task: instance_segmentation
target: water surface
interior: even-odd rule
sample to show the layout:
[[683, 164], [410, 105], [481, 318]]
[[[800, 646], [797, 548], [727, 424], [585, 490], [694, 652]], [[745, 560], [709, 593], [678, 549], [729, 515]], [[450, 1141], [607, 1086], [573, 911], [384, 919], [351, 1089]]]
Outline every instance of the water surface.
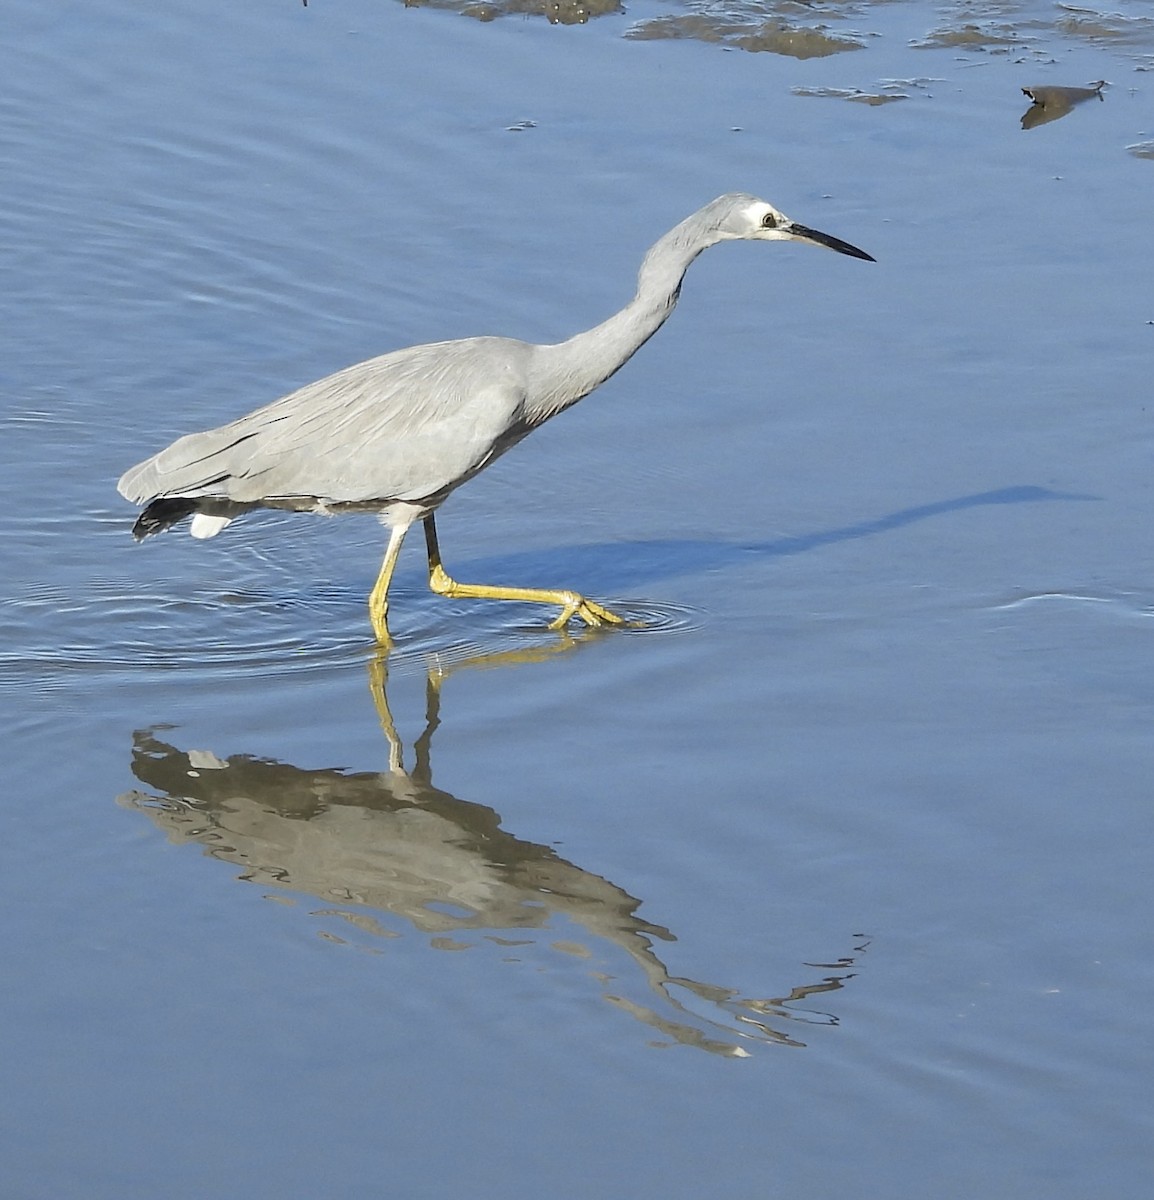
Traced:
[[[1144, 5], [770, 4], [540, 7], [261, 0], [166, 10], [13, 0], [0, 56], [3, 502], [0, 686], [7, 700], [2, 1191], [19, 1197], [610, 1196], [759, 1195], [1064, 1198], [1141, 1194], [1151, 1172], [1149, 961], [1154, 610], [1150, 406], [1154, 264], [1150, 220], [1154, 32]], [[384, 665], [372, 654], [364, 605], [384, 543], [372, 519], [252, 515], [207, 544], [174, 534], [136, 547], [115, 478], [178, 434], [222, 422], [344, 364], [415, 341], [490, 332], [557, 341], [625, 302], [646, 246], [715, 194], [740, 188], [875, 254], [876, 265], [797, 246], [722, 245], [694, 264], [672, 322], [616, 378], [450, 499], [439, 521], [447, 563], [461, 578], [576, 587], [648, 620], [645, 630], [558, 637], [534, 608], [433, 598], [415, 545], [402, 558], [392, 611], [399, 648]], [[1104, 96], [1023, 129], [1027, 88], [1091, 88]]]

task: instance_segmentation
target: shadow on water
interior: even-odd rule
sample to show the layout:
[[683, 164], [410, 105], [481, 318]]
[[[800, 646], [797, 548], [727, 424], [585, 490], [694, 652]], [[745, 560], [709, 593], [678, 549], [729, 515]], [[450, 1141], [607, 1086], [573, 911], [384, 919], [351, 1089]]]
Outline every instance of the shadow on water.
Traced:
[[[127, 792], [117, 803], [148, 815], [173, 843], [199, 844], [209, 856], [239, 867], [241, 880], [312, 896], [324, 906], [311, 915], [341, 919], [365, 935], [382, 938], [401, 936], [382, 922], [391, 917], [428, 938], [431, 948], [463, 948], [449, 935], [481, 935], [469, 945], [488, 944], [504, 956], [558, 950], [591, 963], [589, 977], [605, 1000], [674, 1042], [730, 1057], [747, 1057], [742, 1043], [805, 1044], [779, 1027], [800, 1024], [837, 1025], [837, 1016], [807, 1007], [814, 996], [841, 990], [866, 942], [857, 934], [852, 956], [804, 965], [819, 975], [772, 998], [749, 998], [730, 988], [670, 974], [654, 943], [676, 941], [674, 933], [637, 915], [641, 901], [610, 881], [561, 857], [553, 848], [523, 839], [502, 828], [498, 812], [435, 787], [432, 778], [432, 740], [441, 722], [441, 688], [451, 672], [464, 666], [508, 666], [551, 656], [539, 648], [481, 656], [446, 671], [427, 671], [425, 729], [414, 741], [411, 770], [388, 703], [386, 661], [378, 657], [369, 664], [373, 699], [390, 750], [385, 771], [305, 770], [288, 763], [241, 754], [222, 759], [206, 751], [182, 750], [162, 740], [156, 728], [135, 733], [131, 770], [148, 791]], [[592, 968], [605, 957], [628, 964], [617, 976]], [[556, 942], [558, 928], [581, 930], [578, 941]], [[626, 994], [637, 981], [649, 985], [638, 1000]], [[570, 650], [579, 639], [561, 638], [553, 653]]]
[[468, 563], [468, 570], [475, 574], [538, 577], [555, 575], [582, 589], [599, 590], [636, 587], [659, 579], [725, 569], [749, 560], [770, 560], [804, 553], [819, 547], [869, 537], [940, 516], [978, 507], [1052, 501], [1093, 501], [1099, 496], [1061, 492], [1037, 486], [1021, 485], [938, 501], [904, 509], [848, 525], [792, 536], [745, 542], [715, 540], [661, 539], [558, 547], [555, 551], [538, 551]]

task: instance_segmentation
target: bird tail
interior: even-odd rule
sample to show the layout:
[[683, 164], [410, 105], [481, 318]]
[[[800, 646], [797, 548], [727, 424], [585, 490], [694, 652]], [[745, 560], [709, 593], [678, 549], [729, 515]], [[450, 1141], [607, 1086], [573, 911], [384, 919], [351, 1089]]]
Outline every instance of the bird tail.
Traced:
[[196, 512], [198, 505], [196, 499], [180, 498], [160, 498], [150, 502], [137, 519], [132, 530], [134, 538], [139, 541], [149, 536], [163, 532], [174, 524]]

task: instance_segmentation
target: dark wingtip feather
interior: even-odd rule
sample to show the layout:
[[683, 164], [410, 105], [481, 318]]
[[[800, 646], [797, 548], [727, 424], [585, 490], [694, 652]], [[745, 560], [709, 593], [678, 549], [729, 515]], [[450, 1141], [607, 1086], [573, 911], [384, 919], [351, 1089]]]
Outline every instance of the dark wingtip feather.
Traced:
[[134, 538], [139, 541], [151, 535], [162, 532], [172, 525], [195, 512], [198, 506], [195, 500], [179, 498], [162, 498], [150, 502], [135, 522], [132, 531]]

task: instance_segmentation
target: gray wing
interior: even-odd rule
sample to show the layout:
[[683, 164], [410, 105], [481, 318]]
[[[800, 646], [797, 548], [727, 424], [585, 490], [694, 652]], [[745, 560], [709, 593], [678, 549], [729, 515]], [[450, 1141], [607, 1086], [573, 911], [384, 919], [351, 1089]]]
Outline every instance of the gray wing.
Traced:
[[158, 454], [126, 472], [117, 485], [121, 494], [136, 504], [171, 496], [222, 498], [241, 503], [309, 497], [336, 503], [424, 499], [446, 491], [471, 476], [522, 435], [529, 344], [502, 338], [477, 338], [408, 348], [357, 364], [302, 388], [225, 426], [180, 438]]

